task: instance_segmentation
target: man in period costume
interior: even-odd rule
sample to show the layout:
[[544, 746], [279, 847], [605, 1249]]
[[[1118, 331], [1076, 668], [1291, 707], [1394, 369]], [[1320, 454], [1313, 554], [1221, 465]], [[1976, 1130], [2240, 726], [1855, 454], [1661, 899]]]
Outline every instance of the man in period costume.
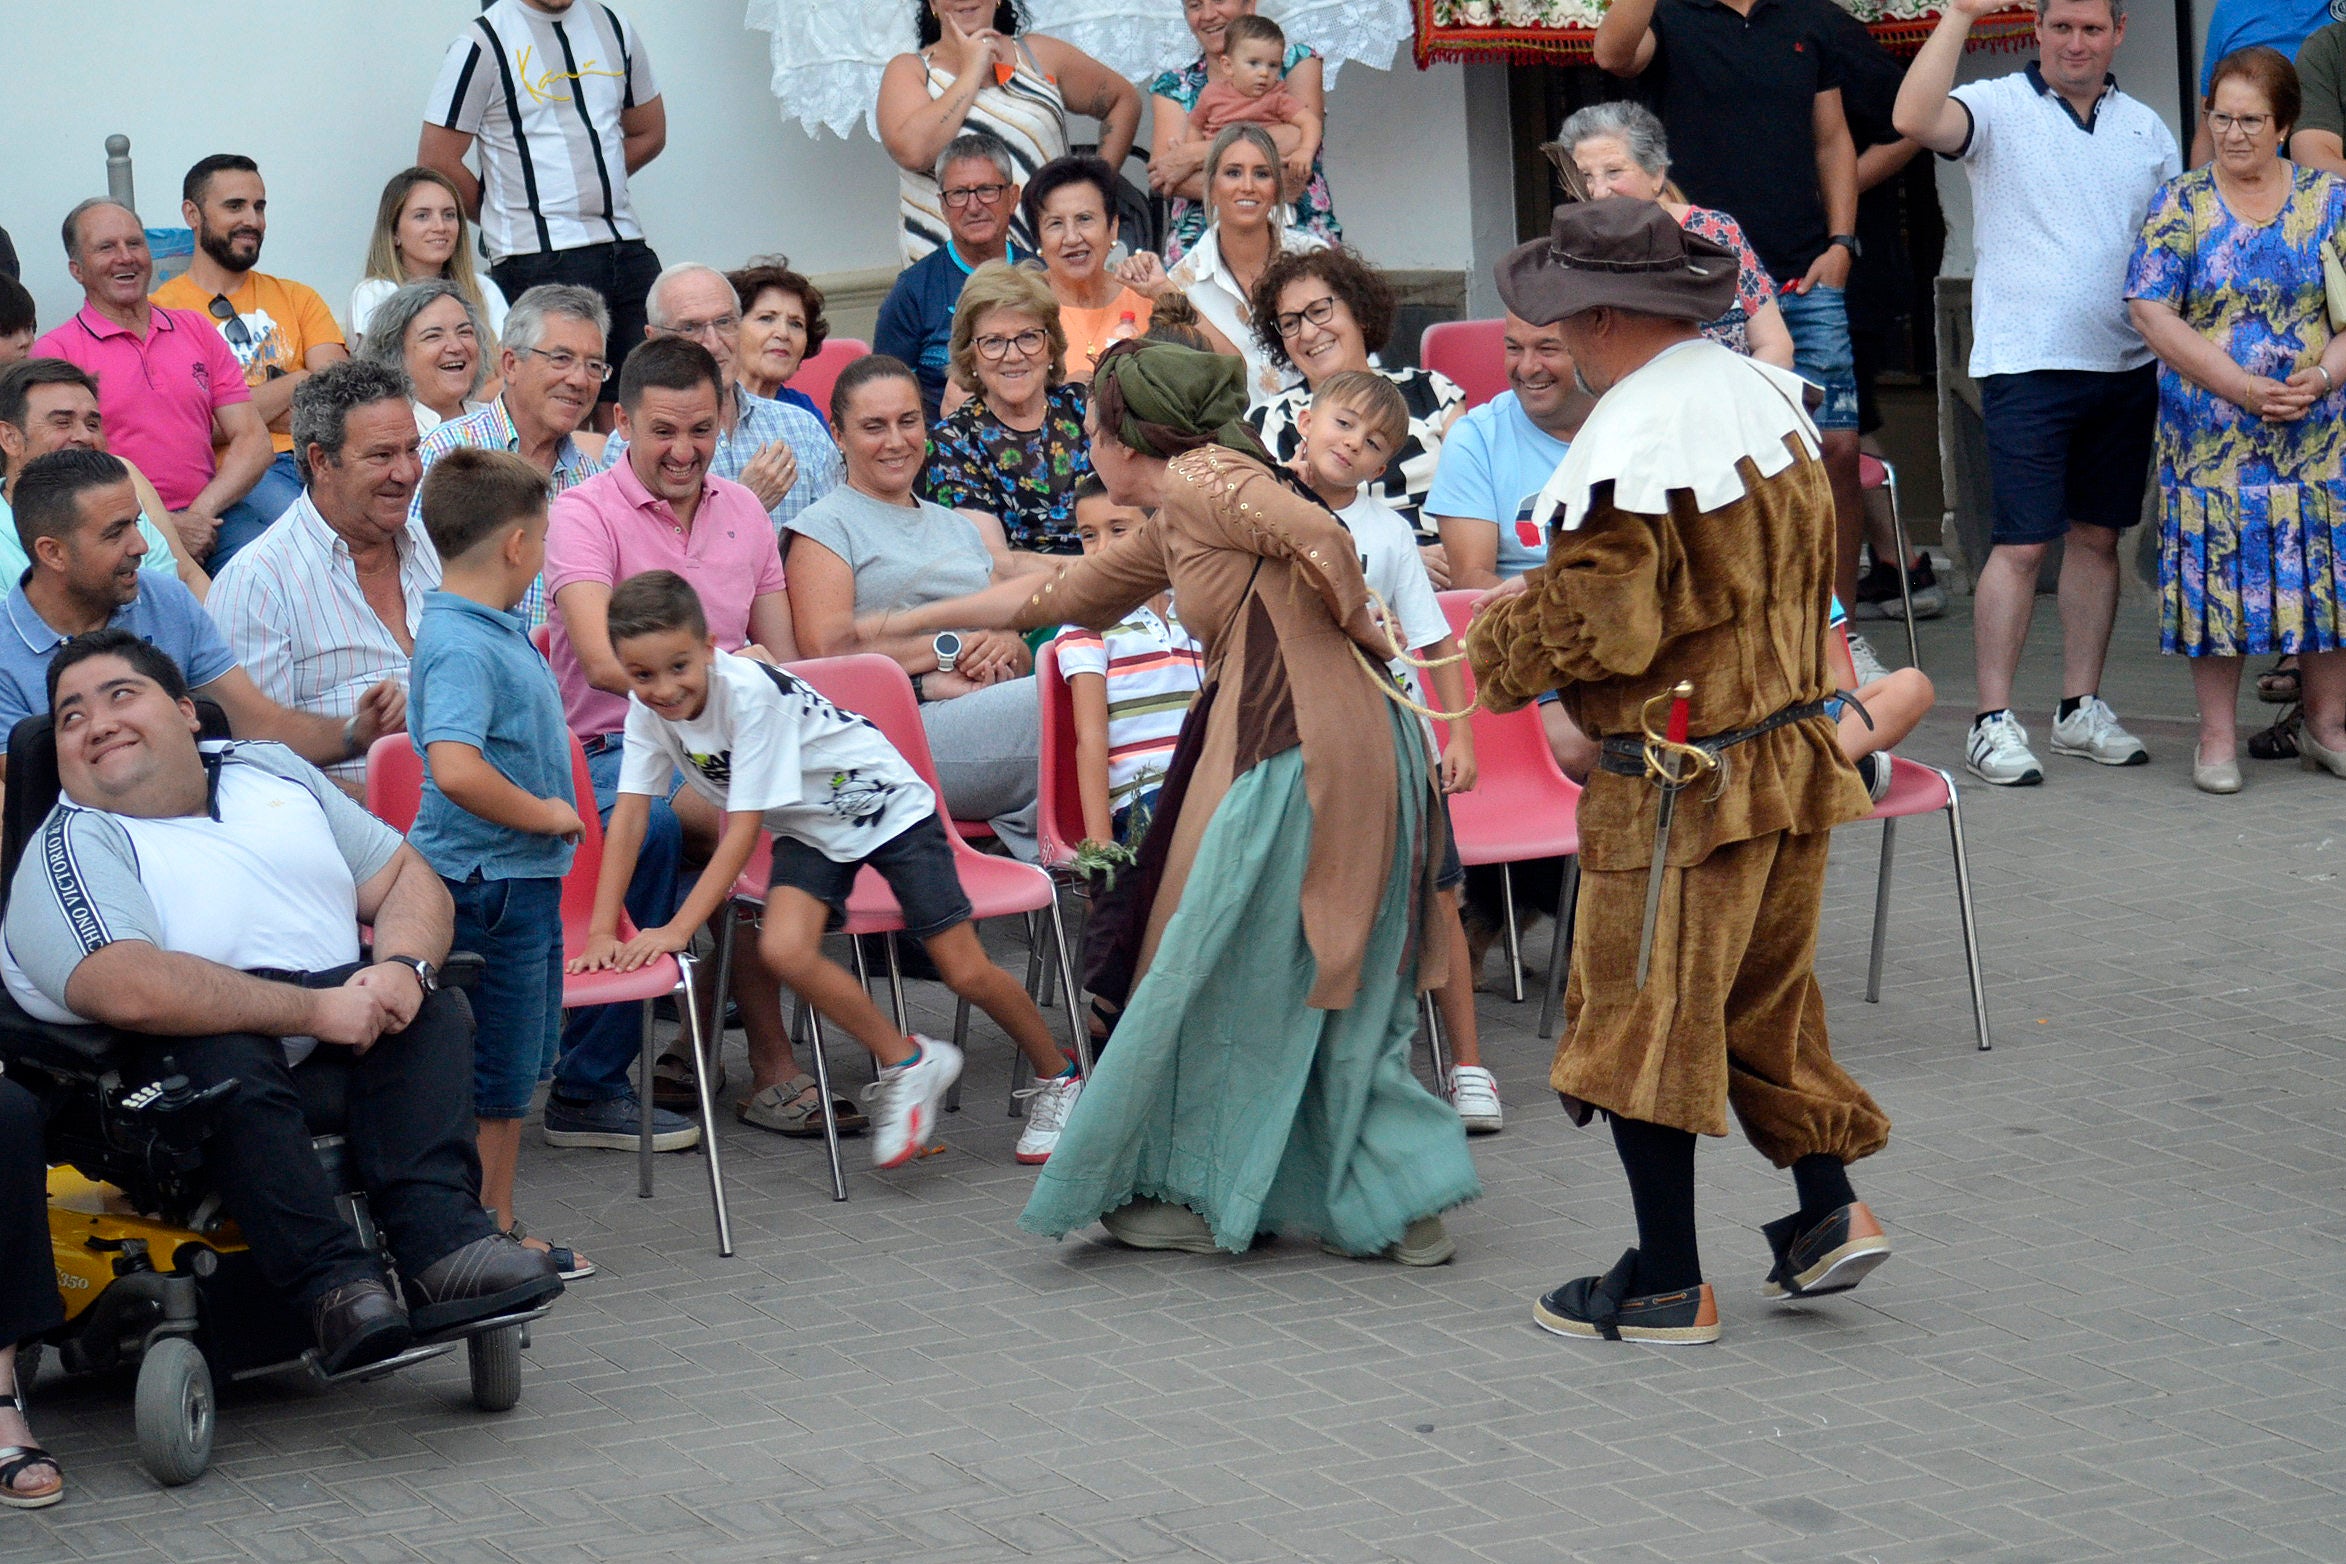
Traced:
[[1868, 792], [1842, 754], [1824, 704], [1835, 690], [1825, 657], [1833, 575], [1833, 501], [1799, 378], [1702, 340], [1696, 328], [1732, 303], [1735, 255], [1680, 228], [1658, 205], [1618, 198], [1558, 207], [1551, 236], [1514, 249], [1497, 266], [1499, 293], [1516, 317], [1561, 326], [1581, 375], [1601, 399], [1541, 498], [1537, 516], [1554, 519], [1549, 561], [1487, 598], [1467, 640], [1485, 703], [1512, 710], [1551, 688], [1604, 753], [1579, 809], [1583, 872], [1567, 1011], [1551, 1081], [1577, 1116], [1607, 1113], [1635, 1202], [1639, 1240], [1605, 1276], [1574, 1279], [1539, 1300], [1537, 1323], [1562, 1334], [1675, 1343], [1716, 1340], [1718, 1311], [1699, 1262], [1694, 1219], [1694, 1136], [1725, 1134], [1730, 1104], [1754, 1146], [1796, 1178], [1801, 1209], [1765, 1228], [1775, 1259], [1762, 1293], [1782, 1299], [1848, 1289], [1888, 1256], [1889, 1242], [1850, 1186], [1844, 1166], [1886, 1144], [1888, 1118], [1831, 1057], [1813, 965], [1829, 830], [1869, 812]]

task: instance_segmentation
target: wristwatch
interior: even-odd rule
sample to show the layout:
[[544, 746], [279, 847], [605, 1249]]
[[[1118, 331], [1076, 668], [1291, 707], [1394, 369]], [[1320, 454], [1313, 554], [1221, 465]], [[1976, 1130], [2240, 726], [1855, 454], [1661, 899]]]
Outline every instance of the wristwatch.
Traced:
[[378, 957], [377, 964], [396, 964], [410, 969], [417, 977], [423, 996], [428, 998], [436, 992], [439, 986], [436, 967], [430, 962], [417, 957], [395, 955]]
[[946, 631], [935, 634], [933, 646], [937, 662], [937, 672], [951, 673], [963, 649], [963, 639], [957, 632]]
[[1846, 249], [1854, 259], [1862, 253], [1859, 238], [1854, 234], [1836, 234], [1829, 238], [1829, 246], [1836, 246]]

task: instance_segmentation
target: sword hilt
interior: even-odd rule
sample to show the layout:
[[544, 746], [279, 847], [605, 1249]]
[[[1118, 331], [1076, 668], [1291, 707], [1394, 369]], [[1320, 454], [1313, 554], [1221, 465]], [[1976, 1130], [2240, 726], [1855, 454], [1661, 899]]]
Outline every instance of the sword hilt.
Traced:
[[[1643, 755], [1647, 779], [1664, 789], [1677, 790], [1714, 769], [1718, 763], [1716, 755], [1689, 741], [1692, 683], [1682, 680], [1665, 692], [1648, 699], [1641, 710], [1641, 727], [1644, 738]], [[1669, 705], [1660, 730], [1656, 729], [1654, 708], [1666, 701]]]

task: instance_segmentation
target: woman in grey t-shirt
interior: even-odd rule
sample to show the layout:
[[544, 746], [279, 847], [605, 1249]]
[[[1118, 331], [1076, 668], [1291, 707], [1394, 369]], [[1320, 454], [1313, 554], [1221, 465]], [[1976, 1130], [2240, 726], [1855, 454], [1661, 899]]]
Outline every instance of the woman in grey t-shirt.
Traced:
[[964, 631], [950, 668], [944, 666], [935, 634], [890, 632], [887, 613], [974, 592], [994, 580], [995, 561], [973, 522], [914, 495], [926, 455], [926, 424], [914, 373], [898, 359], [875, 354], [850, 364], [833, 387], [832, 420], [846, 466], [846, 482], [790, 521], [785, 529], [786, 570], [794, 627], [803, 652], [821, 657], [865, 650], [891, 656], [912, 678], [947, 808], [956, 819], [986, 819], [1009, 850], [1028, 862], [1037, 857], [1035, 817], [1039, 732], [1031, 658], [1019, 637], [1002, 631]]

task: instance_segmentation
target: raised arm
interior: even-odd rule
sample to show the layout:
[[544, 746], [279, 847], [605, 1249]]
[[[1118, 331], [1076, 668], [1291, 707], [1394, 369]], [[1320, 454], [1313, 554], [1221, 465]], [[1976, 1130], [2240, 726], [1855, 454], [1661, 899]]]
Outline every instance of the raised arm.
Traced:
[[915, 52], [895, 56], [884, 70], [876, 105], [882, 144], [897, 165], [915, 174], [934, 175], [937, 158], [960, 130], [980, 91], [990, 82], [997, 55], [993, 49], [973, 49], [961, 71], [940, 97], [929, 96], [927, 64]]
[[1142, 107], [1140, 94], [1133, 84], [1074, 45], [1049, 35], [1030, 34], [1023, 40], [1047, 73], [1055, 77], [1069, 110], [1096, 120], [1100, 125], [1099, 154], [1113, 170], [1120, 170], [1135, 141]]
[[1657, 44], [1651, 26], [1657, 0], [1615, 0], [1598, 23], [1592, 45], [1593, 60], [1600, 68], [1617, 77], [1637, 76], [1652, 60]]
[[1937, 25], [1911, 63], [1898, 91], [1893, 110], [1893, 123], [1899, 134], [1933, 151], [1951, 156], [1961, 153], [1969, 143], [1973, 127], [1970, 113], [1951, 93], [1969, 32], [1974, 20], [1999, 8], [2003, 0], [1950, 0]]

